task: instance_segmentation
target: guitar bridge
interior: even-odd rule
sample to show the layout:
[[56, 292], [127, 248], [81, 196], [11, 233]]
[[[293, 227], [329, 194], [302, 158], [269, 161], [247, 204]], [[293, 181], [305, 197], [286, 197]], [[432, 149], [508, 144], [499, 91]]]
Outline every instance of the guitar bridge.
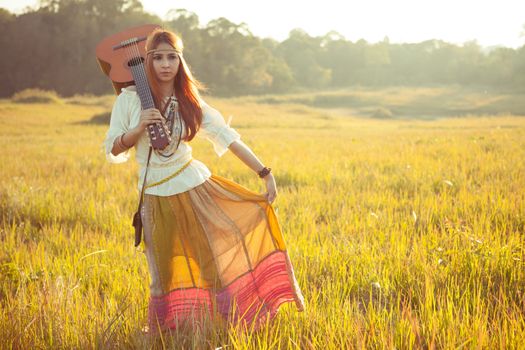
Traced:
[[114, 50], [115, 50], [131, 45], [147, 39], [146, 35], [142, 37], [135, 37], [127, 39], [112, 47], [113, 49]]

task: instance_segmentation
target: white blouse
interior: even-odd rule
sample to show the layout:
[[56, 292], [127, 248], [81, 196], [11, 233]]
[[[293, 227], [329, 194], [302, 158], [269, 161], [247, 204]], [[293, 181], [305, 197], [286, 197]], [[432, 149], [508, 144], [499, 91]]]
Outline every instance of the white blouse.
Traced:
[[[122, 89], [113, 106], [110, 123], [104, 142], [106, 157], [110, 163], [119, 163], [126, 162], [130, 156], [130, 149], [115, 156], [111, 152], [115, 139], [139, 124], [141, 109], [141, 104], [135, 86], [130, 86]], [[213, 145], [215, 151], [220, 158], [227, 150], [230, 144], [240, 139], [239, 133], [229, 126], [231, 119], [226, 123], [222, 115], [216, 110], [201, 100], [201, 105], [203, 117], [201, 126], [196, 136], [208, 139]], [[150, 188], [146, 188], [145, 193], [160, 196], [168, 196], [186, 191], [202, 183], [211, 176], [210, 170], [200, 161], [193, 159], [189, 166], [176, 176], [168, 181]], [[192, 158], [192, 149], [189, 144], [182, 139], [178, 148], [170, 157], [165, 158], [152, 151], [146, 184], [151, 184], [162, 180], [176, 172]], [[134, 146], [136, 150], [136, 159], [140, 166], [139, 173], [138, 186], [139, 192], [142, 186], [150, 143], [148, 133], [144, 132]], [[182, 138], [186, 136], [184, 124]], [[177, 144], [176, 140], [170, 146], [174, 148]]]

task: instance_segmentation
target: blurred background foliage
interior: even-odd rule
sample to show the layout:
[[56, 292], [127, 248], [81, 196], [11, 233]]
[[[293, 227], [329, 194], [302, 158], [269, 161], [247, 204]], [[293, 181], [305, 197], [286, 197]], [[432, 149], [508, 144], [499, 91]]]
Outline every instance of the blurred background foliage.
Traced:
[[100, 39], [129, 27], [149, 23], [159, 24], [180, 34], [185, 43], [185, 56], [197, 78], [203, 82], [213, 94], [224, 96], [296, 92], [348, 87], [357, 85], [374, 87], [451, 85], [484, 86], [504, 91], [525, 89], [525, 45], [517, 49], [502, 47], [484, 48], [474, 41], [458, 45], [432, 39], [418, 43], [390, 43], [387, 37], [381, 42], [369, 43], [364, 40], [353, 42], [333, 31], [319, 37], [312, 37], [301, 29], [293, 29], [282, 42], [253, 35], [245, 23], [236, 24], [225, 18], [218, 18], [201, 25], [197, 14], [181, 9], [171, 10], [165, 20], [146, 12], [138, 0], [42, 0], [38, 9], [28, 9], [19, 16], [0, 8], [0, 44], [2, 51], [0, 97], [11, 96], [18, 91], [28, 88], [52, 90], [63, 96], [112, 93], [111, 85], [99, 69], [95, 56], [95, 48]]

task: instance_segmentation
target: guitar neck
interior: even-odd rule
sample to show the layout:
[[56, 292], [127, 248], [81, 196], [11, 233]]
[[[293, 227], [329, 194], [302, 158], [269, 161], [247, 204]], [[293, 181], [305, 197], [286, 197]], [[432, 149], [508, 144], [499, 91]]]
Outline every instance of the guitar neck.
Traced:
[[142, 108], [145, 109], [155, 108], [155, 106], [151, 91], [147, 80], [143, 62], [139, 64], [131, 66], [132, 75], [134, 79], [139, 97], [141, 102]]
[[[131, 60], [130, 67], [141, 103], [142, 109], [156, 108], [154, 102], [147, 78], [142, 59], [140, 57], [136, 57]], [[148, 125], [148, 132], [152, 148], [161, 150], [164, 149], [171, 143], [171, 138], [167, 130], [164, 125], [160, 123]]]
[[[97, 59], [105, 74], [112, 78], [112, 82], [118, 93], [120, 92], [117, 86], [125, 86], [130, 85], [131, 81], [129, 76], [131, 71], [132, 78], [136, 86], [142, 109], [148, 109], [155, 108], [155, 105], [151, 90], [148, 82], [144, 65], [146, 55], [144, 42], [153, 30], [160, 27], [156, 25], [146, 25], [137, 27], [109, 36], [97, 45]], [[150, 140], [150, 145], [156, 150], [163, 150], [171, 143], [171, 136], [164, 123], [159, 122], [148, 125], [146, 129]], [[141, 45], [137, 45], [140, 41]]]

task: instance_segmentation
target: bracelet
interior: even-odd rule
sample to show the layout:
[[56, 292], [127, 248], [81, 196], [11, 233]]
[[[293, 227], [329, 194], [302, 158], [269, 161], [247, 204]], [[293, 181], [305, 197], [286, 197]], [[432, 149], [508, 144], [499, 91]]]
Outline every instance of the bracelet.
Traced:
[[268, 175], [271, 171], [271, 168], [265, 167], [263, 169], [257, 172], [259, 177], [262, 178], [263, 178]]
[[127, 146], [123, 141], [123, 137], [125, 134], [126, 133], [122, 134], [121, 134], [119, 138], [118, 137], [117, 142], [119, 146], [120, 147], [125, 149], [129, 149], [130, 147], [131, 146]]

